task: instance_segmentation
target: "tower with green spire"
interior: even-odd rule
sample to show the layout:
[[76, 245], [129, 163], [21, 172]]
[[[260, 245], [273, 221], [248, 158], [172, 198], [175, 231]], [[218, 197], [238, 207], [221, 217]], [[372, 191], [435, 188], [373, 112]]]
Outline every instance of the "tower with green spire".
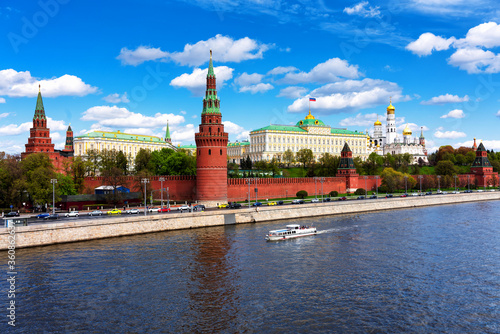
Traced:
[[74, 152], [73, 141], [73, 132], [71, 126], [69, 125], [67, 130], [66, 133], [66, 138], [65, 147], [63, 151], [64, 152]]
[[165, 137], [165, 142], [170, 143], [171, 145], [171, 140], [169, 128], [169, 124], [167, 120], [166, 134]]
[[346, 188], [348, 192], [355, 191], [358, 187], [358, 180], [359, 176], [357, 173], [356, 168], [353, 161], [352, 152], [347, 142], [346, 141], [341, 153], [341, 157], [338, 168], [336, 177], [345, 177], [346, 181]]
[[212, 57], [212, 53], [210, 50], [210, 58], [206, 82], [206, 92], [203, 102], [203, 107], [201, 115], [201, 123], [199, 126], [199, 132], [195, 133], [197, 162], [196, 191], [198, 201], [208, 206], [214, 206], [218, 203], [227, 203], [227, 153], [228, 133], [224, 132], [224, 127], [220, 110], [220, 101], [217, 96], [216, 83], [216, 77], [214, 71]]
[[41, 88], [39, 84], [39, 91], [36, 104], [35, 111], [33, 119], [33, 126], [30, 130], [30, 136], [28, 139], [28, 144], [25, 144], [26, 151], [22, 153], [22, 158], [27, 155], [33, 153], [54, 153], [54, 144], [51, 143], [50, 130], [47, 126], [47, 119], [45, 113], [41, 92]]

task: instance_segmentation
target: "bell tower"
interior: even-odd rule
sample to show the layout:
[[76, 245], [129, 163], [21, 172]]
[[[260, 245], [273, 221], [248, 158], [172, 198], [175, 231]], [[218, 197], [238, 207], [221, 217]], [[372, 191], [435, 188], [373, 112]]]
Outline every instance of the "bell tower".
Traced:
[[220, 110], [220, 101], [217, 96], [216, 83], [216, 79], [213, 67], [212, 56], [212, 52], [210, 49], [210, 58], [208, 72], [206, 80], [206, 92], [203, 102], [203, 108], [201, 116], [201, 123], [199, 126], [199, 132], [195, 134], [195, 138], [197, 149], [197, 174], [196, 178], [197, 194], [197, 200], [202, 203], [208, 206], [214, 206], [218, 203], [227, 203], [227, 153], [228, 133], [224, 133], [224, 127]]

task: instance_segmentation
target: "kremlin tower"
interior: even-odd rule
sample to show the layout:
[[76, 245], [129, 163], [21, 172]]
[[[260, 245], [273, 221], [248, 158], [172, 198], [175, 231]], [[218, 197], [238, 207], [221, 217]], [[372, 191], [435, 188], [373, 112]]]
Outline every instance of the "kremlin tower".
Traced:
[[207, 77], [206, 94], [203, 100], [203, 108], [201, 116], [201, 123], [199, 126], [199, 132], [195, 134], [195, 138], [197, 150], [197, 174], [196, 178], [197, 196], [198, 201], [209, 206], [214, 206], [218, 203], [227, 203], [227, 153], [228, 133], [224, 133], [224, 127], [220, 110], [220, 101], [217, 96], [216, 85], [216, 79], [213, 67], [212, 56], [212, 51], [210, 51], [210, 59]]
[[396, 131], [395, 118], [395, 108], [392, 104], [392, 101], [390, 101], [390, 105], [387, 108], [387, 117], [386, 122], [387, 120], [386, 128], [387, 132], [386, 133], [386, 139], [385, 143], [388, 144], [393, 144], [395, 141], [397, 135]]
[[358, 182], [359, 174], [357, 174], [356, 168], [353, 161], [352, 152], [347, 142], [346, 142], [341, 152], [341, 157], [338, 168], [336, 177], [345, 177], [346, 181], [346, 188], [347, 192], [354, 191], [358, 188]]

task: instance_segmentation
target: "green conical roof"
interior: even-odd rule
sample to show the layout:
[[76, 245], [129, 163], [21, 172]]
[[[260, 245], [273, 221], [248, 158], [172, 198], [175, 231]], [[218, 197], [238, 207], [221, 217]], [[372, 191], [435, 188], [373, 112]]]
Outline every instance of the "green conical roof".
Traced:
[[210, 56], [208, 72], [207, 76], [215, 76], [213, 67], [212, 56], [212, 50], [210, 50]]
[[167, 121], [166, 134], [165, 138], [167, 139], [171, 139], [170, 136], [169, 125]]
[[69, 124], [67, 131], [71, 131], [72, 133], [72, 129], [70, 125]]
[[46, 119], [43, 103], [42, 96], [41, 97], [40, 85], [39, 87], [39, 91], [35, 110], [34, 119]]
[[220, 101], [217, 96], [216, 85], [216, 77], [214, 71], [212, 59], [212, 52], [210, 49], [210, 58], [208, 71], [207, 76], [207, 87], [205, 96], [204, 101], [202, 114], [220, 114]]

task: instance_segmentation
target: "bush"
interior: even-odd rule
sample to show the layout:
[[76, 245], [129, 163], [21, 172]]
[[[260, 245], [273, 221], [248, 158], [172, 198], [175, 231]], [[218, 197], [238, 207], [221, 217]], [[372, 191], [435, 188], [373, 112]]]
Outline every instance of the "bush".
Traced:
[[296, 193], [296, 197], [299, 198], [303, 199], [308, 196], [308, 195], [307, 191], [303, 190], [301, 190]]
[[338, 192], [336, 191], [331, 191], [329, 194], [330, 197], [338, 197]]
[[383, 186], [379, 186], [378, 189], [379, 193], [388, 193], [388, 189], [387, 187], [382, 185]]
[[354, 194], [359, 196], [362, 195], [366, 195], [366, 190], [362, 188], [358, 188], [354, 193]]

